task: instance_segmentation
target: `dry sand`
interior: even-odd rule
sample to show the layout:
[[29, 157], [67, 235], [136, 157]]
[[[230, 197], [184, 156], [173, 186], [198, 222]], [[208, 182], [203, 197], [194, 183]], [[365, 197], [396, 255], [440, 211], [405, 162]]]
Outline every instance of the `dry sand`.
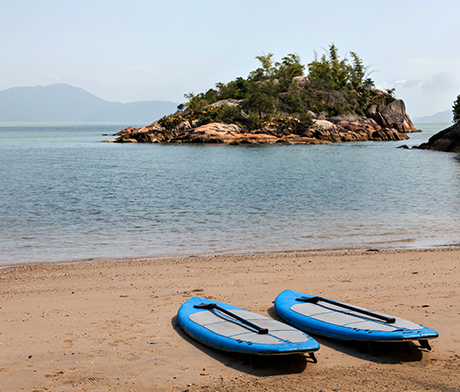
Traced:
[[[460, 269], [460, 249], [443, 250], [241, 255], [167, 259], [103, 260], [12, 266], [0, 270], [0, 391], [286, 391], [460, 391]], [[198, 295], [228, 303], [275, 318], [272, 302], [278, 293], [287, 288], [345, 301], [417, 322], [438, 331], [441, 337], [431, 341], [432, 351], [413, 347], [411, 355], [398, 343], [377, 347], [377, 353], [360, 352], [354, 344], [318, 338], [321, 345], [316, 365], [303, 354], [259, 359], [253, 366], [241, 362], [239, 356], [210, 349], [185, 336], [178, 326], [175, 316], [180, 305], [191, 296]]]

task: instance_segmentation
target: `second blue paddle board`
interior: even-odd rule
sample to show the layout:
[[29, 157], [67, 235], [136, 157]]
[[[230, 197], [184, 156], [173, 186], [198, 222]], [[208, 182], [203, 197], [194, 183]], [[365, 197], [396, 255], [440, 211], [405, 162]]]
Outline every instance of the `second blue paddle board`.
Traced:
[[375, 342], [404, 342], [418, 340], [424, 347], [429, 348], [427, 340], [439, 337], [437, 332], [416, 323], [345, 303], [290, 290], [285, 290], [278, 295], [274, 302], [275, 310], [281, 318], [290, 324], [306, 332], [332, 338], [348, 340]]

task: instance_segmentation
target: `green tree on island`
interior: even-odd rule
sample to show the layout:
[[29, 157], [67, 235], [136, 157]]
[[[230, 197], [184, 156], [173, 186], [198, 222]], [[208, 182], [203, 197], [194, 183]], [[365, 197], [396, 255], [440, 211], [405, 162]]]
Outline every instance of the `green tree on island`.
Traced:
[[[395, 98], [379, 90], [374, 90], [375, 85], [361, 59], [356, 52], [350, 52], [351, 61], [347, 58], [340, 59], [337, 47], [332, 43], [327, 52], [319, 58], [315, 53], [315, 60], [309, 63], [307, 67], [301, 63], [300, 58], [297, 54], [288, 54], [278, 62], [274, 62], [272, 53], [257, 56], [261, 66], [249, 73], [247, 78], [239, 77], [227, 83], [217, 82], [215, 87], [198, 94], [190, 93], [185, 95], [188, 101], [177, 108], [182, 112], [161, 119], [160, 123], [168, 129], [180, 121], [197, 119], [204, 123], [215, 122], [234, 123], [242, 128], [253, 129], [274, 126], [294, 132], [298, 132], [311, 126], [313, 116], [319, 116], [322, 112], [327, 116], [353, 115], [364, 116], [368, 110], [375, 110], [389, 103]], [[305, 69], [308, 69], [308, 75], [304, 76]]]
[[456, 123], [460, 123], [460, 95], [458, 95], [456, 101], [454, 101], [453, 108], [453, 122]]

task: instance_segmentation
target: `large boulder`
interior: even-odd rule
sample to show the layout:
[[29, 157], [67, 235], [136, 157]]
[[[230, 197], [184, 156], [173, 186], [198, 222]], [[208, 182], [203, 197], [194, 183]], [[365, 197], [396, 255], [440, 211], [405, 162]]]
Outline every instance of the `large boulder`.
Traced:
[[336, 129], [336, 125], [331, 122], [326, 120], [319, 120], [313, 119], [313, 129], [320, 131], [323, 131], [328, 130], [326, 131], [334, 130]]
[[[403, 100], [395, 100], [389, 104], [384, 107], [380, 112], [376, 112], [372, 117], [382, 128], [387, 128], [394, 129], [400, 132], [415, 132], [417, 131], [410, 118], [406, 111], [405, 105]], [[370, 108], [366, 115], [371, 115], [374, 109], [372, 111]]]
[[366, 130], [367, 131], [377, 131], [383, 128], [379, 125], [378, 125], [376, 121], [372, 119], [364, 119], [366, 120], [354, 121], [345, 121], [343, 120], [338, 122], [337, 125], [339, 127], [354, 132]]
[[404, 121], [399, 128], [400, 131], [403, 132], [407, 133], [414, 132], [421, 132], [421, 130], [417, 130], [411, 120], [407, 112], [405, 115], [405, 119]]
[[456, 123], [448, 128], [441, 131], [430, 138], [427, 143], [423, 143], [422, 145], [418, 146], [418, 148], [423, 149], [431, 149], [440, 151], [453, 152], [460, 152], [460, 123]]
[[200, 143], [230, 143], [234, 141], [240, 137], [240, 129], [237, 125], [233, 124], [215, 123], [208, 123], [210, 124], [203, 125], [194, 129], [189, 132], [184, 134], [183, 137], [176, 139], [176, 142], [180, 140], [185, 142]]
[[305, 84], [309, 83], [310, 80], [308, 76], [297, 76], [293, 78], [293, 82], [297, 82], [300, 86], [306, 85]]
[[380, 113], [387, 127], [398, 129], [399, 126], [402, 125], [405, 119], [406, 111], [405, 105], [403, 100], [396, 100], [386, 106]]
[[374, 116], [375, 121], [382, 127], [397, 127], [404, 122], [405, 108], [405, 103], [401, 100], [397, 100], [384, 107], [383, 111], [378, 111]]

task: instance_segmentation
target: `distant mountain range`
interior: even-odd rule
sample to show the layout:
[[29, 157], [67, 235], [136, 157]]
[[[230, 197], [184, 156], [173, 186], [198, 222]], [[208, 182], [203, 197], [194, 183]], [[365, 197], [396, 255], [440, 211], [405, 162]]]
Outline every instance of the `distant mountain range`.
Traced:
[[177, 109], [177, 103], [165, 101], [144, 101], [129, 103], [108, 102], [82, 89], [65, 84], [54, 84], [47, 86], [25, 87], [14, 87], [0, 92], [0, 122], [31, 122], [66, 123], [150, 123], [166, 115], [174, 113]]
[[452, 110], [447, 110], [445, 111], [439, 112], [433, 115], [429, 116], [420, 117], [412, 118], [413, 123], [414, 122], [423, 122], [421, 123], [429, 122], [433, 123], [438, 122], [449, 122], [449, 123], [453, 122], [453, 117]]

